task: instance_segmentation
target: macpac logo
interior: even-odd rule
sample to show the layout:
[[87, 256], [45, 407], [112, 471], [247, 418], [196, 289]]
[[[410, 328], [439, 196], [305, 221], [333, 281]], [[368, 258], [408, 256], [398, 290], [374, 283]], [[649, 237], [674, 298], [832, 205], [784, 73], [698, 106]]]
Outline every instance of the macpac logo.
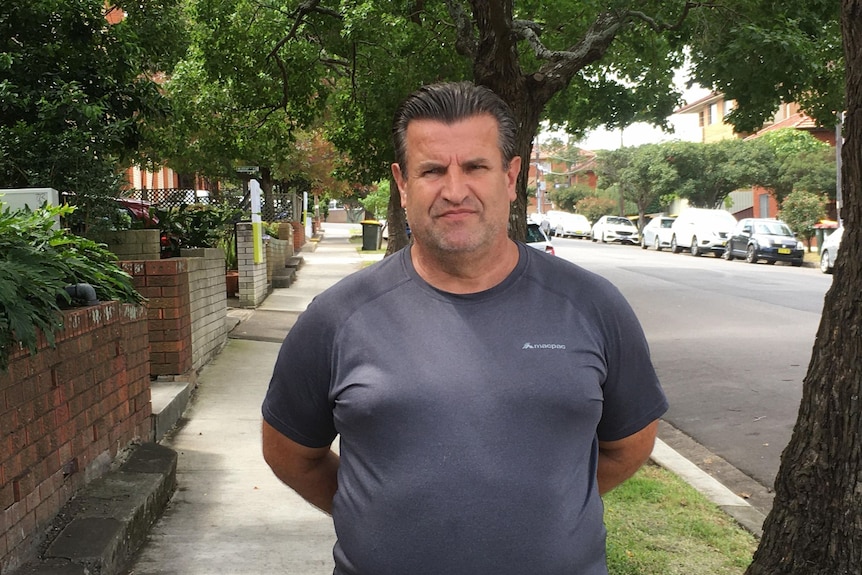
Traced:
[[527, 342], [523, 345], [522, 349], [554, 349], [565, 350], [566, 348], [565, 344], [544, 343], [540, 343], [536, 344]]

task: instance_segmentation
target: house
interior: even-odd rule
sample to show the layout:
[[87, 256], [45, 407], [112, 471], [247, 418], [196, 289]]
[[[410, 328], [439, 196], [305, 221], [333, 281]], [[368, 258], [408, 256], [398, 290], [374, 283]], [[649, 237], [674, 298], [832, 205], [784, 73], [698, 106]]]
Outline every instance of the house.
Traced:
[[[834, 147], [836, 138], [834, 129], [818, 127], [814, 121], [802, 111], [797, 103], [785, 103], [780, 106], [771, 121], [755, 133], [737, 133], [730, 124], [725, 122], [725, 118], [735, 107], [735, 101], [726, 99], [722, 93], [712, 93], [675, 111], [674, 114], [698, 114], [702, 143], [709, 143], [731, 138], [749, 140], [757, 138], [771, 131], [785, 128], [789, 128], [807, 131], [816, 138]], [[737, 190], [730, 195], [731, 203], [730, 211], [738, 218], [749, 217], [776, 217], [779, 207], [773, 196], [765, 189], [756, 186], [751, 189]]]
[[539, 138], [535, 139], [533, 147], [533, 153], [529, 167], [528, 180], [528, 185], [537, 189], [536, 197], [529, 199], [527, 210], [528, 215], [534, 213], [545, 213], [556, 208], [548, 196], [548, 191], [553, 187], [583, 185], [596, 189], [598, 178], [595, 168], [597, 154], [591, 150], [578, 149], [578, 154], [574, 161], [565, 157], [570, 155], [558, 141], [554, 140], [543, 145]]

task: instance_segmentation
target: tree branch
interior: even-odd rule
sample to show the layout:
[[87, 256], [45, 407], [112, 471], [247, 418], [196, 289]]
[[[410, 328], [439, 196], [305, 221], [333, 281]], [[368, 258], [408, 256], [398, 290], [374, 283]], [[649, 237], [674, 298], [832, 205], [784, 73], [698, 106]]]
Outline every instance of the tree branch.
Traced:
[[277, 42], [266, 58], [272, 58], [286, 43], [295, 38], [298, 30], [307, 15], [311, 13], [315, 13], [327, 15], [341, 20], [341, 15], [335, 10], [319, 6], [321, 0], [307, 0], [301, 3], [291, 15], [294, 20], [292, 27], [282, 39]]
[[473, 32], [473, 24], [471, 16], [465, 11], [463, 5], [457, 0], [445, 0], [445, 4], [456, 29], [456, 38], [455, 47], [458, 54], [472, 59], [475, 58], [477, 47], [477, 42]]

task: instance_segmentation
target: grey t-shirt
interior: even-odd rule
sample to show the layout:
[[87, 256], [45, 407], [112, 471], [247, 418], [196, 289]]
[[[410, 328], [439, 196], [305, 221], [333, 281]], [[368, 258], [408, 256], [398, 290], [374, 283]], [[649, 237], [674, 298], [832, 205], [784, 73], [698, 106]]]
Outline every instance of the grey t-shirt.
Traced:
[[617, 440], [631, 435], [662, 415], [667, 408], [639, 322], [618, 290], [604, 279], [563, 260], [521, 245], [518, 267], [500, 285], [478, 294], [456, 295], [435, 290], [416, 274], [407, 249], [348, 277], [316, 298], [294, 325], [282, 346], [262, 411], [267, 422], [294, 441], [313, 448], [328, 445], [339, 435], [341, 462], [332, 514], [338, 539], [334, 552], [337, 575], [541, 574], [605, 575], [605, 533], [596, 479], [598, 440]]

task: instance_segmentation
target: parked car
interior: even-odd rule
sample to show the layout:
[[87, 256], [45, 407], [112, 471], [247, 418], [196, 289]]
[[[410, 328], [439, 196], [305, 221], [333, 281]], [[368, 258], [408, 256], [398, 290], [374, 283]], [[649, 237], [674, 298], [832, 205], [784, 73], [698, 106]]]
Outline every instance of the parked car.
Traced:
[[684, 249], [688, 249], [693, 256], [699, 256], [710, 251], [717, 257], [723, 256], [728, 238], [737, 224], [736, 218], [726, 210], [718, 209], [688, 208], [682, 212], [672, 224], [671, 250], [675, 253], [679, 253]]
[[746, 218], [739, 221], [728, 239], [724, 257], [729, 261], [738, 258], [743, 258], [749, 263], [757, 263], [760, 259], [764, 260], [769, 264], [773, 264], [777, 261], [786, 261], [797, 267], [802, 266], [805, 247], [786, 224], [776, 219], [752, 218]]
[[820, 269], [822, 273], [829, 274], [833, 273], [833, 270], [836, 260], [844, 230], [843, 226], [840, 226], [828, 236], [820, 247]]
[[552, 236], [556, 233], [556, 229], [563, 215], [567, 213], [559, 210], [550, 210], [544, 213], [542, 221], [540, 224], [543, 230], [546, 230], [546, 235]]
[[635, 244], [638, 243], [639, 237], [638, 229], [628, 218], [617, 216], [606, 215], [599, 218], [592, 226], [590, 236], [593, 242], [600, 240], [605, 243], [610, 242], [615, 242]]
[[559, 237], [563, 237], [586, 238], [590, 237], [591, 227], [589, 220], [583, 214], [578, 214], [564, 213], [560, 218], [555, 231], [555, 235]]
[[555, 255], [555, 251], [550, 239], [542, 230], [539, 224], [533, 223], [527, 223], [526, 240], [526, 244], [531, 247], [541, 251], [543, 251], [551, 255]]
[[641, 232], [641, 245], [642, 249], [646, 249], [651, 246], [657, 251], [661, 251], [663, 248], [671, 246], [672, 231], [672, 225], [676, 217], [666, 216], [656, 216], [650, 220]]

